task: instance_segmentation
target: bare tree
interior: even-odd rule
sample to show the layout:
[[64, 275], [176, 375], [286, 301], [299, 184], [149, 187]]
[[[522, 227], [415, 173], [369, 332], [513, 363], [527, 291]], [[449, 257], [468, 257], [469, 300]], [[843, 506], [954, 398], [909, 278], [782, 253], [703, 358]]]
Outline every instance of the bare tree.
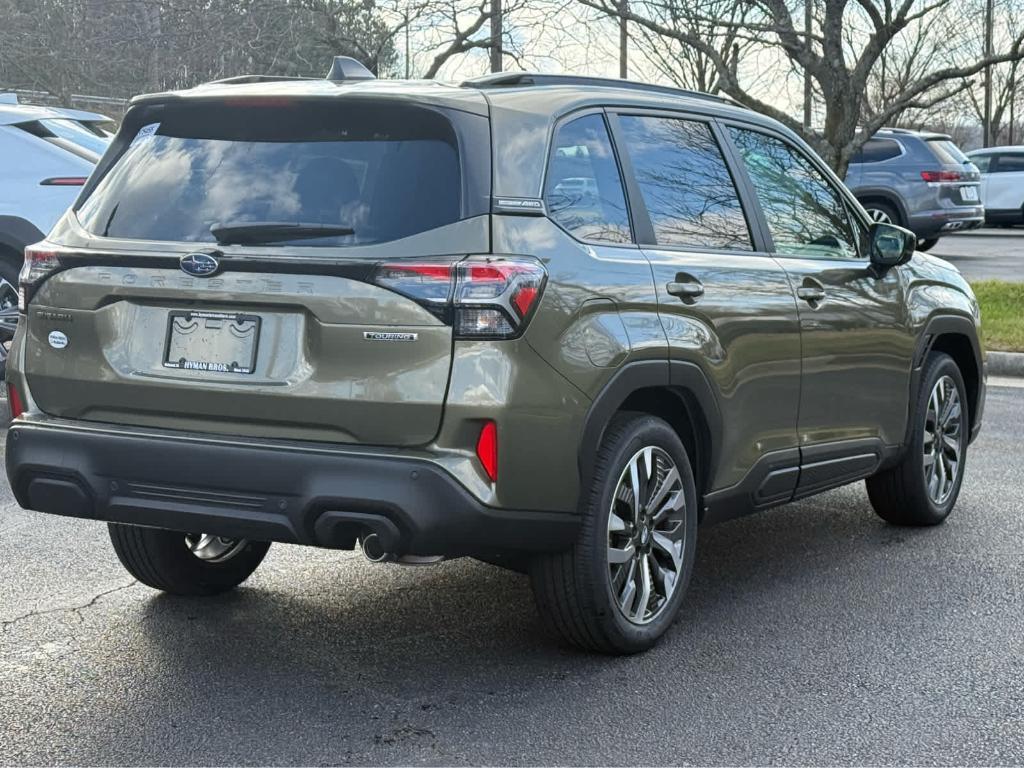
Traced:
[[[925, 23], [954, 0], [901, 0], [896, 5], [890, 0], [820, 0], [809, 35], [803, 24], [804, 5], [794, 7], [785, 0], [736, 0], [748, 9], [743, 19], [718, 18], [704, 9], [708, 0], [658, 0], [646, 3], [634, 2], [624, 11], [616, 0], [580, 0], [583, 4], [613, 17], [621, 17], [661, 38], [695, 49], [714, 63], [720, 90], [742, 103], [776, 118], [811, 142], [842, 177], [853, 154], [873, 132], [907, 110], [926, 108], [965, 88], [964, 82], [990, 65], [1019, 60], [1024, 56], [1024, 34], [1016, 36], [991, 57], [977, 56], [968, 61], [946, 64], [931, 63], [882, 103], [870, 104], [867, 84], [884, 53], [909, 43], [903, 34], [912, 24]], [[824, 119], [821, 130], [809, 130], [784, 107], [758, 96], [745, 79], [745, 67], [722, 53], [722, 40], [730, 34], [750, 42], [756, 49], [755, 61], [775, 56], [788, 63], [791, 73], [807, 73], [820, 97]], [[683, 13], [664, 19], [664, 8], [695, 4], [701, 25], [691, 24]]]

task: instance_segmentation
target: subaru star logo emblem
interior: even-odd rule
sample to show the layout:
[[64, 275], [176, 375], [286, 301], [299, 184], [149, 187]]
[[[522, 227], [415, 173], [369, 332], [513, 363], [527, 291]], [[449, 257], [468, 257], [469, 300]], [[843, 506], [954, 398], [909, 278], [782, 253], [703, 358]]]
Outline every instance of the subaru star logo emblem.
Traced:
[[219, 261], [213, 256], [207, 253], [200, 252], [196, 252], [183, 256], [179, 263], [181, 270], [190, 275], [200, 277], [209, 277], [216, 273], [220, 267]]

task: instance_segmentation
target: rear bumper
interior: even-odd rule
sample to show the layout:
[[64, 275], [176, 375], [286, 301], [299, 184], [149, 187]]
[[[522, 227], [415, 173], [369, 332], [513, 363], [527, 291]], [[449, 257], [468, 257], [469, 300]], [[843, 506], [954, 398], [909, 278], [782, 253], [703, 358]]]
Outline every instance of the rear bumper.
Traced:
[[909, 219], [908, 227], [921, 239], [928, 239], [952, 232], [973, 229], [981, 226], [985, 220], [985, 211], [982, 206], [975, 207], [961, 207], [935, 210], [913, 215]]
[[576, 536], [578, 517], [564, 512], [513, 511], [484, 506], [439, 465], [422, 458], [388, 455], [307, 443], [229, 439], [186, 433], [96, 425], [32, 416], [12, 421], [7, 435], [6, 466], [11, 486], [21, 506], [45, 513], [241, 538], [351, 549], [357, 538], [375, 532], [384, 550], [400, 554], [456, 556], [528, 551], [552, 551], [568, 547]]

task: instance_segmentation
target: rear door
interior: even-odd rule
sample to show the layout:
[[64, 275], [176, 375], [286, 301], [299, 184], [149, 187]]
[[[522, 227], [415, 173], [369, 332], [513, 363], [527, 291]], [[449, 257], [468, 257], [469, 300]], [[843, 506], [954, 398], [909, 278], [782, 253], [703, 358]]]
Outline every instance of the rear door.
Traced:
[[753, 186], [771, 239], [773, 251], [789, 276], [798, 298], [802, 346], [802, 384], [798, 429], [804, 464], [798, 493], [809, 493], [843, 479], [864, 474], [876, 465], [883, 447], [902, 442], [907, 415], [907, 398], [915, 340], [906, 309], [900, 267], [877, 275], [862, 250], [863, 224], [852, 214], [849, 199], [815, 159], [787, 139], [762, 129], [732, 123], [727, 132]]
[[[471, 253], [488, 252], [487, 200], [490, 166], [467, 162], [468, 143], [488, 157], [487, 118], [378, 100], [349, 103], [335, 99], [328, 102], [230, 102], [174, 106], [130, 117], [131, 131], [119, 139], [121, 153], [61, 233], [60, 271], [41, 285], [30, 304], [25, 372], [32, 394], [43, 412], [71, 418], [209, 432], [385, 445], [429, 443], [439, 428], [452, 355], [452, 331], [446, 311], [452, 264]], [[302, 230], [293, 237], [274, 230], [282, 224]]]
[[670, 359], [699, 365], [721, 398], [722, 429], [718, 467], [710, 491], [751, 481], [755, 505], [787, 500], [795, 485], [797, 457], [796, 423], [800, 381], [800, 344], [797, 310], [784, 269], [760, 247], [761, 240], [746, 218], [739, 189], [731, 176], [716, 125], [708, 118], [668, 113], [624, 112], [614, 116], [615, 134], [623, 159], [631, 201], [638, 220], [637, 237], [653, 268], [662, 323], [668, 339]]
[[986, 176], [985, 205], [994, 211], [1020, 212], [1024, 203], [1024, 153], [1006, 152], [993, 157]]

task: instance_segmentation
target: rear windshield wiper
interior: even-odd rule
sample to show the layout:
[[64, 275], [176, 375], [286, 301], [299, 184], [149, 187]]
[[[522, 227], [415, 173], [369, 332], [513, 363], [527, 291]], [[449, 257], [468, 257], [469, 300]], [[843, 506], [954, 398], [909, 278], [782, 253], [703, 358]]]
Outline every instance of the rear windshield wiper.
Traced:
[[247, 222], [236, 224], [215, 224], [210, 227], [210, 231], [216, 239], [218, 244], [224, 245], [235, 244], [257, 244], [279, 242], [297, 239], [310, 239], [322, 237], [353, 235], [355, 231], [350, 227], [341, 225], [292, 222]]

